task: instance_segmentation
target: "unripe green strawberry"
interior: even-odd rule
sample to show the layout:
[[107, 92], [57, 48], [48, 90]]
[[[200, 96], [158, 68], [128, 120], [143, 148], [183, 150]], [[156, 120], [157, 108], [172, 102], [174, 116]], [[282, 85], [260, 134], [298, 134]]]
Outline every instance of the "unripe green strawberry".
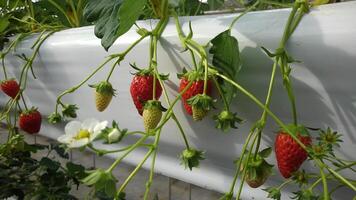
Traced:
[[207, 115], [208, 111], [206, 110], [193, 105], [192, 108], [192, 116], [194, 121], [200, 121]]
[[143, 119], [145, 130], [148, 131], [151, 129], [155, 129], [160, 121], [162, 116], [162, 111], [165, 111], [160, 102], [156, 100], [150, 100], [145, 103], [143, 113]]
[[103, 93], [95, 92], [95, 101], [97, 110], [100, 112], [104, 111], [108, 106], [110, 103], [112, 99], [112, 95]]
[[213, 108], [213, 99], [209, 96], [205, 94], [198, 94], [193, 97], [189, 99], [188, 99], [187, 103], [192, 106], [192, 112], [193, 120], [196, 121], [201, 121], [207, 114], [210, 109]]
[[96, 89], [95, 92], [95, 101], [97, 110], [100, 112], [104, 111], [107, 108], [111, 101], [113, 96], [115, 96], [115, 91], [110, 83], [106, 81], [103, 81], [98, 84], [89, 86]]

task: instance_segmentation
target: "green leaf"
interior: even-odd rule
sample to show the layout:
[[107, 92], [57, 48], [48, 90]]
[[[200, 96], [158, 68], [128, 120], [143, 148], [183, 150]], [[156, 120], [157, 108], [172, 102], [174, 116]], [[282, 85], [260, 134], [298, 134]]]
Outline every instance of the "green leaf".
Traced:
[[[226, 30], [215, 37], [211, 41], [212, 45], [213, 45], [209, 51], [213, 56], [213, 60], [212, 62], [214, 66], [219, 71], [233, 80], [237, 80], [237, 76], [240, 69], [241, 68], [240, 57], [238, 42], [236, 38], [232, 36], [229, 30]], [[224, 81], [221, 86], [222, 86], [223, 91], [229, 104], [231, 102], [237, 91], [232, 85]]]
[[263, 150], [259, 152], [259, 154], [262, 158], [266, 158], [271, 154], [272, 150], [272, 149], [270, 146], [269, 148], [263, 149]]
[[10, 24], [9, 19], [8, 21], [9, 17], [7, 16], [3, 16], [1, 17], [0, 18], [0, 34], [5, 31]]
[[118, 12], [120, 7], [124, 0], [89, 0], [84, 10], [84, 16], [88, 22], [95, 22], [95, 27], [94, 32], [97, 37], [101, 39], [101, 44], [107, 51], [119, 36], [116, 35], [119, 25]]
[[119, 37], [128, 31], [139, 17], [142, 13], [145, 6], [148, 0], [89, 0], [84, 10], [84, 15], [88, 22], [95, 22], [95, 28], [94, 32], [97, 37], [101, 39], [101, 43], [105, 50], [108, 50], [116, 40]]
[[40, 161], [40, 163], [38, 163], [42, 166], [44, 166], [48, 169], [52, 171], [57, 171], [59, 168], [60, 167], [60, 163], [56, 161], [50, 159], [46, 157], [43, 157]]
[[191, 16], [196, 15], [203, 14], [204, 11], [209, 10], [209, 5], [198, 0], [186, 0], [182, 1], [179, 1], [179, 6], [178, 4], [179, 10], [179, 15], [186, 15]]
[[124, 0], [123, 4], [122, 5], [119, 10], [119, 14], [120, 24], [117, 33], [118, 37], [122, 35], [128, 31], [134, 24], [141, 14], [147, 2], [147, 0]]
[[67, 159], [69, 158], [69, 154], [66, 151], [66, 150], [62, 144], [51, 144], [51, 149], [52, 149], [61, 157]]

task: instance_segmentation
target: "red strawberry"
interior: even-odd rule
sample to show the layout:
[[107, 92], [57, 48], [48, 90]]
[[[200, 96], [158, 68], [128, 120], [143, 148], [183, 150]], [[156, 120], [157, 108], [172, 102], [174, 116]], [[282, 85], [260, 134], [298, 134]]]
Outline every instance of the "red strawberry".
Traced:
[[6, 94], [12, 98], [14, 99], [16, 97], [20, 90], [20, 87], [15, 79], [7, 79], [9, 80], [2, 81], [0, 85], [1, 90]]
[[[130, 92], [135, 105], [140, 115], [142, 115], [143, 110], [143, 106], [146, 101], [154, 99], [153, 98], [153, 86], [154, 78], [152, 70], [141, 70], [136, 67], [136, 66], [132, 65], [135, 69], [139, 70], [135, 75], [132, 81], [131, 80]], [[160, 97], [162, 93], [162, 88], [157, 78], [156, 80], [156, 91], [155, 98], [157, 101]], [[161, 79], [165, 79], [164, 75], [163, 77], [162, 75]]]
[[[298, 170], [302, 163], [308, 158], [308, 153], [289, 135], [284, 131], [279, 131], [277, 135], [275, 142], [275, 150], [278, 167], [283, 177], [287, 178], [291, 177], [292, 173]], [[311, 145], [311, 138], [304, 127], [301, 132], [297, 127], [295, 132], [299, 140], [306, 146]]]
[[19, 127], [24, 131], [30, 134], [35, 134], [39, 132], [41, 127], [41, 124], [42, 120], [40, 112], [35, 108], [30, 108], [32, 109], [24, 111], [20, 114], [19, 121]]
[[[190, 72], [189, 72], [182, 76], [181, 77], [179, 92], [183, 91], [186, 87], [189, 84], [190, 80], [194, 82], [193, 83], [190, 87], [190, 88], [186, 90], [186, 91], [182, 96], [183, 104], [186, 111], [189, 115], [192, 115], [192, 106], [188, 104], [187, 100], [197, 95], [198, 94], [203, 94], [204, 82], [203, 78], [195, 76], [196, 77], [188, 75], [194, 73], [198, 73], [194, 71]], [[207, 89], [206, 94], [210, 96], [211, 94], [211, 90], [212, 84], [210, 80], [208, 80], [207, 84]]]

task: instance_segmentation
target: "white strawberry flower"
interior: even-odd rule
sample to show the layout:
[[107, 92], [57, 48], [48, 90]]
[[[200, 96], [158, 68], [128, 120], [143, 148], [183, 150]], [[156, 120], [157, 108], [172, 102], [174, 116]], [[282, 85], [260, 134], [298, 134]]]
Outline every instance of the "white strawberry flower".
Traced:
[[99, 136], [103, 129], [107, 127], [108, 123], [107, 121], [103, 121], [101, 122], [95, 119], [87, 119], [82, 122], [78, 121], [72, 121], [68, 123], [65, 127], [65, 134], [57, 138], [58, 141], [67, 145], [68, 148], [77, 148], [82, 147], [90, 143]]

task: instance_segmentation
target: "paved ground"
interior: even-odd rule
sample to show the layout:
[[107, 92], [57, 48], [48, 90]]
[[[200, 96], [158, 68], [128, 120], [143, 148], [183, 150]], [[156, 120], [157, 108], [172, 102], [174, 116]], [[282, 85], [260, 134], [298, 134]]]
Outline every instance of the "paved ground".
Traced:
[[[158, 194], [160, 200], [188, 200], [190, 195], [192, 200], [215, 200], [221, 198], [221, 194], [201, 188], [197, 186], [186, 183], [175, 179], [169, 178], [165, 176], [156, 174], [154, 180], [151, 190], [152, 195], [150, 199], [153, 199], [153, 194]], [[141, 170], [127, 187], [126, 192], [128, 200], [141, 200], [145, 191], [145, 183], [148, 177], [149, 172], [146, 170]], [[94, 163], [94, 156], [91, 152], [86, 152], [72, 151], [72, 157], [74, 162], [83, 164], [87, 167], [92, 167]], [[133, 166], [125, 165], [120, 165], [121, 167], [113, 171], [118, 180], [124, 180], [134, 168]], [[114, 160], [104, 157], [95, 157], [95, 163], [97, 167], [107, 168]], [[91, 189], [84, 186], [81, 186], [77, 191], [74, 187], [72, 190], [73, 194], [83, 200], [90, 190]], [[46, 144], [53, 141], [46, 138], [37, 136], [36, 141], [37, 143]], [[26, 135], [26, 140], [30, 143], [34, 143], [34, 137]], [[0, 136], [0, 142], [3, 143], [7, 135], [3, 133]], [[35, 156], [39, 158], [43, 155], [39, 154]], [[189, 187], [191, 191], [189, 194]]]

